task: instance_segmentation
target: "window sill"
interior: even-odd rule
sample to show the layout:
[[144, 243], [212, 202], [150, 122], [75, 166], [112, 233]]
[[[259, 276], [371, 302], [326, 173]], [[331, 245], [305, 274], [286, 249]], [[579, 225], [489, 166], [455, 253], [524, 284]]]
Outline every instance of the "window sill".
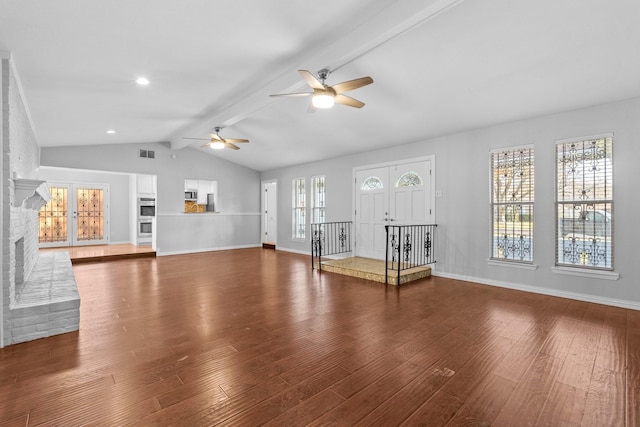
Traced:
[[505, 261], [501, 261], [489, 259], [487, 261], [488, 264], [493, 266], [513, 268], [517, 269], [532, 270], [536, 270], [539, 266], [535, 264], [528, 264], [512, 262]]
[[305, 238], [292, 238], [291, 240], [292, 242], [305, 243], [307, 242], [307, 239]]
[[566, 267], [552, 267], [551, 269], [553, 273], [560, 274], [578, 276], [582, 277], [595, 278], [615, 281], [619, 279], [619, 274], [611, 271], [607, 271], [591, 270], [576, 268]]

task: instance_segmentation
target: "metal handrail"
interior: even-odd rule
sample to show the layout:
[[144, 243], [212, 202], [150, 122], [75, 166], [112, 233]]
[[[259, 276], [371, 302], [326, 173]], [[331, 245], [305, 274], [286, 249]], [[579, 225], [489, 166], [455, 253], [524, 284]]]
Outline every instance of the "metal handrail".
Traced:
[[[400, 286], [400, 277], [401, 271], [416, 267], [436, 263], [433, 247], [437, 224], [430, 224], [426, 225], [385, 225], [386, 237], [385, 270], [385, 283], [388, 284], [388, 270], [396, 272], [397, 276], [397, 280], [396, 284]], [[391, 260], [388, 259], [391, 254]]]
[[318, 269], [321, 270], [321, 260], [322, 256], [327, 256], [350, 252], [352, 251], [352, 221], [340, 221], [338, 222], [328, 222], [311, 224], [311, 248], [312, 258], [311, 256], [312, 269], [315, 269], [314, 259], [317, 258]]

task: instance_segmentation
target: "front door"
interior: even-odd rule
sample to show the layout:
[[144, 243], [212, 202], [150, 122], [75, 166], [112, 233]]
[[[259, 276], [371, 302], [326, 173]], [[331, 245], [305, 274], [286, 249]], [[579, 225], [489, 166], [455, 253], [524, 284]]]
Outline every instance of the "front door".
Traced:
[[389, 171], [388, 167], [368, 169], [356, 171], [355, 190], [356, 201], [355, 206], [355, 252], [356, 256], [368, 258], [384, 259], [385, 253], [386, 236], [384, 227], [389, 223]]
[[355, 256], [378, 259], [384, 259], [386, 250], [386, 238], [385, 225], [416, 225], [433, 223], [431, 168], [431, 160], [423, 160], [415, 162], [404, 162], [381, 167], [357, 170], [355, 182]]
[[109, 195], [108, 185], [91, 185], [60, 183], [50, 183], [49, 188], [51, 195], [50, 201], [39, 210], [39, 239], [40, 247], [72, 246], [104, 244], [109, 243], [108, 221]]

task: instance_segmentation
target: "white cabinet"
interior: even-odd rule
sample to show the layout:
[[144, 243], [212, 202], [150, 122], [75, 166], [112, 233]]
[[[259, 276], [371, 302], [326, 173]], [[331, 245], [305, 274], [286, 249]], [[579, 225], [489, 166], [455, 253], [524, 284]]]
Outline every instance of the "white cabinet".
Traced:
[[190, 179], [185, 179], [185, 190], [189, 190], [191, 191], [196, 190], [197, 192], [198, 188], [198, 184], [199, 182], [198, 180]]
[[136, 189], [138, 195], [151, 195], [155, 196], [156, 192], [156, 177], [153, 175], [144, 175], [138, 174], [136, 177]]

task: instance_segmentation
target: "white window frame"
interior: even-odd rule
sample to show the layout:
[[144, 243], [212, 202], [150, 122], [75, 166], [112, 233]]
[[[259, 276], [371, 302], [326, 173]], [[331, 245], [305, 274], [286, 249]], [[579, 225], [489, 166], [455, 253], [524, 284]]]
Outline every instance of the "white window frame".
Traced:
[[[535, 151], [533, 145], [522, 145], [490, 150], [490, 191], [489, 198], [490, 205], [491, 231], [490, 256], [489, 260], [491, 264], [500, 263], [533, 267], [534, 259], [535, 182]], [[514, 176], [505, 176], [505, 182], [498, 182], [499, 178], [496, 174], [500, 156], [510, 156], [505, 161], [509, 162], [526, 161], [529, 174], [525, 179]], [[518, 179], [518, 196], [514, 191], [510, 200], [507, 191], [507, 186], [513, 186]], [[496, 217], [496, 209], [504, 211], [505, 221], [497, 224]], [[520, 217], [519, 221], [506, 221], [507, 210]], [[498, 195], [498, 191], [505, 191], [504, 198]], [[527, 221], [522, 221], [522, 215], [526, 215]], [[516, 156], [519, 152], [521, 156], [519, 161]], [[519, 173], [524, 173], [525, 168], [521, 168]], [[521, 155], [525, 156], [524, 161]]]
[[306, 217], [307, 219], [306, 210], [306, 179], [302, 177], [292, 179], [292, 239], [295, 241], [306, 241]]
[[[614, 280], [619, 277], [614, 272], [614, 222], [613, 218], [614, 206], [613, 183], [614, 177], [613, 154], [613, 133], [607, 133], [576, 138], [564, 139], [555, 141], [555, 154], [554, 158], [556, 175], [555, 190], [555, 212], [554, 216], [556, 225], [555, 246], [555, 272], [569, 274], [601, 276], [608, 275]], [[565, 196], [559, 187], [567, 181], [560, 174], [560, 149], [575, 143], [580, 144], [598, 141], [610, 139], [610, 152], [605, 145], [604, 159], [609, 159], [601, 163], [596, 155], [591, 162], [581, 161], [575, 165], [577, 173], [582, 174], [582, 182], [579, 182], [577, 188], [583, 188], [580, 195]], [[571, 233], [566, 234], [566, 221], [574, 219], [566, 217], [565, 210], [573, 205], [572, 210], [578, 209], [578, 217], [584, 212], [588, 214], [592, 208], [595, 215], [599, 207], [604, 206], [608, 221], [601, 235], [595, 231], [592, 233], [574, 228]], [[596, 197], [595, 182], [601, 167], [604, 172], [600, 179], [604, 179], [604, 184], [600, 183], [601, 192]], [[585, 149], [578, 155], [580, 159], [589, 154]], [[604, 265], [598, 265], [597, 259], [602, 259]], [[597, 254], [592, 258], [593, 253]]]

